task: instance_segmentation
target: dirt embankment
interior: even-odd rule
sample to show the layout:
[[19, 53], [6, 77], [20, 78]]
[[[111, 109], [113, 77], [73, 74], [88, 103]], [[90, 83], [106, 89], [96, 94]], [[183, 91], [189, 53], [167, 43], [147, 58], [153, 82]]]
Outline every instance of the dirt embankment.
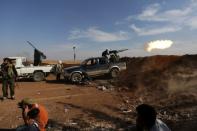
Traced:
[[186, 84], [190, 83], [190, 87], [191, 85], [191, 80], [194, 85], [196, 83], [192, 80], [197, 77], [197, 55], [185, 55], [183, 56], [156, 56], [148, 57], [128, 58], [122, 58], [122, 60], [127, 62], [127, 70], [121, 72], [119, 79], [117, 83], [120, 85], [123, 85], [128, 87], [132, 89], [134, 89], [137, 87], [144, 87], [148, 89], [160, 89], [165, 90], [173, 84], [182, 84], [179, 82], [187, 82], [184, 84]]
[[159, 113], [159, 117], [171, 126], [175, 130], [192, 130], [196, 128], [197, 118], [197, 73], [197, 55], [185, 55], [183, 56], [153, 56], [149, 57], [127, 58], [122, 58], [122, 61], [127, 61], [127, 70], [120, 73], [120, 76], [117, 82], [117, 86], [124, 86], [128, 88], [133, 91], [133, 96], [130, 95], [130, 98], [135, 97], [136, 99], [140, 99], [142, 103], [148, 103], [157, 107]]

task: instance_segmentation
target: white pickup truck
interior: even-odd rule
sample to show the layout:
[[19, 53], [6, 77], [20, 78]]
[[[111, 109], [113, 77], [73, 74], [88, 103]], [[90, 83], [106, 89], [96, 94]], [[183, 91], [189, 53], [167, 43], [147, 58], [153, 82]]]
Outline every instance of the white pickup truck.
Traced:
[[13, 64], [14, 64], [18, 74], [19, 79], [20, 78], [33, 78], [34, 81], [43, 81], [48, 74], [50, 73], [53, 66], [53, 65], [37, 66], [33, 66], [33, 64], [28, 64], [27, 59], [26, 57], [7, 57], [12, 60]]

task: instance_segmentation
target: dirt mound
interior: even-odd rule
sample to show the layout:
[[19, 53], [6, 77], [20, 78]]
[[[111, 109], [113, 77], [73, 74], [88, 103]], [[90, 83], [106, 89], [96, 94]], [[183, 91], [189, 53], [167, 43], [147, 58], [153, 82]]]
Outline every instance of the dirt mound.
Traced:
[[175, 94], [175, 93], [179, 92], [176, 96], [180, 94], [180, 92], [185, 92], [187, 91], [191, 92], [196, 91], [197, 83], [197, 55], [185, 55], [183, 56], [153, 56], [149, 57], [127, 58], [122, 58], [122, 61], [126, 61], [127, 63], [127, 70], [124, 71], [120, 73], [120, 76], [117, 83], [118, 86], [123, 87], [121, 86], [127, 87], [133, 91], [137, 96], [147, 96], [147, 97], [149, 101], [153, 100], [160, 100], [168, 97]]
[[158, 113], [159, 118], [163, 120], [174, 130], [195, 130], [196, 126], [195, 126], [197, 119], [197, 107], [196, 109], [197, 101], [197, 55], [186, 55], [182, 56], [153, 56], [149, 57], [127, 58], [122, 58], [121, 61], [126, 61], [127, 65], [127, 70], [121, 72], [117, 84], [119, 87], [123, 86], [127, 87], [131, 90], [133, 94], [128, 96], [129, 98], [135, 97], [136, 101], [140, 100], [144, 103], [148, 103], [157, 107]]
[[186, 55], [182, 56], [158, 56], [130, 58], [122, 58], [122, 61], [126, 61], [127, 63], [127, 70], [123, 71], [120, 75], [118, 83], [119, 83], [130, 88], [138, 87], [143, 86], [149, 87], [153, 87], [155, 88], [162, 85], [163, 83], [166, 87], [167, 85], [169, 80], [172, 79], [179, 79], [184, 78], [184, 79], [192, 76], [193, 78], [196, 74], [197, 64], [197, 55]]

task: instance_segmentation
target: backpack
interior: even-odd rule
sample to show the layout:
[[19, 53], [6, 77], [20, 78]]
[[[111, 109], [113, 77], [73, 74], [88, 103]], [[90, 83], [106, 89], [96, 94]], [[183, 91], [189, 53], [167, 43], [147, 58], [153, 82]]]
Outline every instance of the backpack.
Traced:
[[13, 65], [8, 65], [8, 77], [11, 78], [15, 77], [15, 75], [13, 69]]

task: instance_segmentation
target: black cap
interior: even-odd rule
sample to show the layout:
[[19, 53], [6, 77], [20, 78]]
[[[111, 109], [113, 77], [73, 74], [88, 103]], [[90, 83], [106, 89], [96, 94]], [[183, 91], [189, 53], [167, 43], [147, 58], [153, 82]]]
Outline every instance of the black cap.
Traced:
[[3, 59], [3, 61], [7, 61], [5, 60], [10, 61], [10, 59], [6, 57], [6, 58]]

